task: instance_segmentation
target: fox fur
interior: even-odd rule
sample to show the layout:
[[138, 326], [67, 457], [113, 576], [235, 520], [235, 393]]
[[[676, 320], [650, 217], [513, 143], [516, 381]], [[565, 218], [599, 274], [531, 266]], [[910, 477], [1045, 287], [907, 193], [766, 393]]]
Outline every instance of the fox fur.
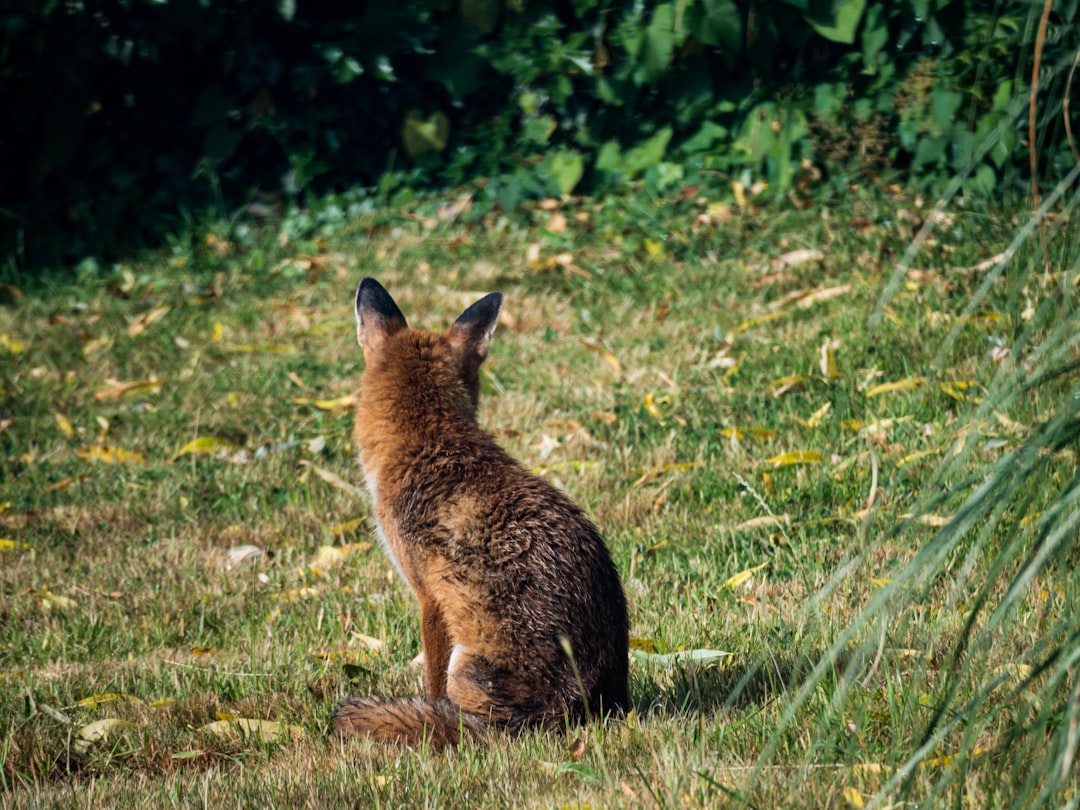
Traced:
[[477, 423], [480, 365], [486, 358], [501, 306], [501, 294], [492, 292], [472, 305], [442, 335], [410, 328], [396, 303], [379, 283], [368, 277], [359, 284], [355, 302], [358, 338], [366, 363], [357, 400], [355, 434], [380, 540], [419, 603], [425, 694], [423, 698], [348, 697], [335, 712], [334, 725], [341, 733], [368, 735], [379, 740], [442, 748], [498, 728], [512, 733], [530, 727], [553, 727], [628, 708], [628, 621], [626, 600], [611, 556], [596, 528], [565, 494], [518, 465]]

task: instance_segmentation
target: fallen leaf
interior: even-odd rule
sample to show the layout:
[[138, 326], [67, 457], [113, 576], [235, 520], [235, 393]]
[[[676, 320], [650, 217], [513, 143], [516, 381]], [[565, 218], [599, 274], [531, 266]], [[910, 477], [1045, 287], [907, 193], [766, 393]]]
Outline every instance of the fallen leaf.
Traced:
[[92, 463], [99, 462], [108, 464], [123, 463], [146, 464], [146, 458], [141, 454], [110, 446], [91, 446], [76, 449], [75, 454], [85, 461]]
[[329, 532], [333, 535], [339, 537], [354, 531], [364, 524], [363, 518], [357, 518], [335, 526], [329, 527]]
[[849, 786], [844, 786], [842, 792], [845, 800], [848, 806], [860, 810], [865, 807], [864, 801], [859, 791], [853, 787]]
[[816, 464], [821, 463], [821, 453], [816, 451], [791, 451], [766, 459], [764, 463], [773, 467], [780, 467], [807, 464]]
[[171, 307], [166, 306], [153, 309], [131, 323], [128, 329], [128, 333], [129, 337], [135, 337], [143, 332], [154, 322], [158, 320], [170, 311]]
[[2, 333], [0, 336], [0, 345], [9, 352], [13, 354], [20, 353], [25, 350], [25, 343], [11, 339], [7, 333]]
[[7, 538], [0, 538], [0, 552], [12, 552], [30, 549], [31, 545], [27, 543]]
[[54, 419], [61, 430], [68, 439], [74, 438], [74, 430], [70, 422], [65, 415], [59, 412], [53, 412]]
[[190, 454], [199, 455], [208, 455], [218, 457], [228, 456], [243, 449], [239, 446], [225, 439], [209, 436], [204, 436], [193, 440], [186, 444], [175, 454], [174, 459]]
[[793, 298], [796, 302], [796, 306], [801, 309], [806, 309], [819, 303], [830, 300], [848, 293], [851, 289], [851, 284], [846, 284], [827, 288], [820, 288], [803, 293], [799, 293], [797, 298]]
[[781, 516], [776, 516], [768, 515], [750, 519], [732, 527], [732, 531], [744, 531], [766, 527], [770, 527], [789, 526], [791, 522], [789, 514], [785, 514]]
[[141, 705], [144, 702], [136, 696], [119, 693], [104, 693], [90, 696], [79, 700], [76, 705], [85, 708], [96, 708], [103, 703], [124, 702], [136, 703]]
[[866, 397], [872, 397], [899, 391], [910, 391], [915, 390], [926, 384], [928, 378], [922, 377], [912, 377], [894, 382], [881, 384], [874, 386], [866, 391]]
[[729, 652], [709, 649], [694, 649], [662, 654], [655, 654], [637, 650], [631, 650], [630, 654], [640, 662], [660, 666], [669, 667], [679, 664], [688, 664], [705, 665], [718, 662], [733, 655]]
[[790, 251], [779, 256], [775, 261], [779, 266], [795, 266], [811, 262], [821, 262], [824, 258], [824, 254], [819, 250], [807, 248], [803, 248]]
[[773, 398], [778, 398], [794, 390], [805, 383], [811, 381], [811, 376], [798, 374], [800, 375], [787, 375], [776, 379], [769, 383], [769, 387], [770, 393]]
[[30, 588], [27, 592], [38, 601], [43, 610], [48, 611], [53, 609], [66, 610], [76, 607], [76, 601], [67, 596], [57, 595], [45, 590], [38, 590]]
[[658, 639], [630, 637], [629, 649], [652, 654], [663, 654], [669, 651], [669, 646], [665, 641]]
[[768, 313], [742, 322], [734, 329], [735, 333], [740, 333], [760, 325], [774, 321], [787, 316], [789, 312], [784, 310]]
[[294, 725], [288, 725], [281, 722], [228, 716], [227, 719], [222, 719], [202, 726], [198, 730], [225, 740], [244, 739], [255, 739], [265, 742], [277, 741], [283, 738], [304, 737], [304, 732], [301, 727]]
[[341, 412], [350, 409], [356, 405], [356, 397], [354, 393], [349, 395], [331, 399], [316, 399], [300, 397], [293, 398], [293, 403], [299, 405], [310, 405], [320, 410], [328, 411]]
[[734, 590], [749, 581], [754, 573], [761, 570], [767, 566], [768, 561], [748, 569], [743, 570], [727, 579], [723, 584], [722, 587]]
[[161, 388], [165, 384], [161, 381], [152, 380], [140, 381], [121, 382], [114, 380], [107, 380], [106, 382], [110, 387], [94, 394], [94, 401], [103, 401], [109, 399], [118, 399], [128, 393], [141, 390], [155, 391]]
[[84, 726], [77, 731], [73, 743], [73, 752], [80, 757], [85, 757], [90, 751], [94, 743], [105, 739], [117, 730], [134, 727], [132, 723], [118, 718], [103, 718]]
[[585, 339], [580, 339], [581, 345], [590, 350], [599, 354], [605, 360], [617, 376], [621, 376], [622, 372], [622, 368], [621, 363], [618, 359], [612, 352], [596, 343]]
[[74, 484], [79, 483], [91, 477], [89, 473], [85, 473], [76, 476], [65, 478], [50, 485], [42, 491], [45, 492], [62, 491]]
[[725, 428], [720, 430], [720, 435], [738, 441], [748, 437], [764, 440], [770, 439], [775, 436], [775, 431], [770, 429], [751, 427], [738, 427], [734, 428]]
[[303, 458], [298, 464], [309, 468], [319, 477], [326, 482], [352, 495], [359, 496], [363, 494], [363, 489], [355, 486], [349, 483], [336, 474], [317, 465]]
[[243, 353], [263, 353], [285, 355], [294, 355], [299, 353], [299, 349], [294, 345], [282, 343], [263, 343], [259, 344], [240, 344], [231, 346], [230, 350]]
[[839, 340], [826, 339], [820, 349], [820, 367], [822, 375], [829, 380], [835, 380], [840, 376], [835, 361], [835, 349], [839, 347]]

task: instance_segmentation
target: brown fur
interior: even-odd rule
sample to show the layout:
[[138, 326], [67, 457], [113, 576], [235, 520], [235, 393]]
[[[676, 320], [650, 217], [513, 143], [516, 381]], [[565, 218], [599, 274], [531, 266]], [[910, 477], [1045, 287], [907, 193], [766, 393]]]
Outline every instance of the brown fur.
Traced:
[[[445, 746], [492, 727], [513, 731], [532, 726], [550, 727], [627, 707], [628, 622], [625, 598], [608, 551], [594, 526], [563, 493], [521, 468], [476, 424], [479, 374], [497, 319], [501, 297], [493, 293], [472, 306], [442, 335], [410, 329], [389, 294], [371, 278], [363, 280], [356, 295], [358, 338], [367, 361], [357, 408], [355, 433], [377, 523], [386, 549], [419, 601], [426, 697], [402, 700], [351, 697], [335, 712], [335, 728], [384, 740]], [[573, 660], [563, 651], [568, 640]]]

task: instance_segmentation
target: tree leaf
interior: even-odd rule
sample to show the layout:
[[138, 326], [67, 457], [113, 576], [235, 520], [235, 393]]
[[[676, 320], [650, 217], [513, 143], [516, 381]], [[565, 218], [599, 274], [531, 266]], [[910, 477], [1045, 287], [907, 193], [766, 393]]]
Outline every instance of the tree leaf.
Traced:
[[114, 380], [106, 380], [110, 387], [95, 393], [94, 400], [99, 402], [110, 399], [118, 399], [126, 394], [139, 390], [156, 391], [163, 386], [165, 382], [153, 380], [122, 382]]
[[779, 467], [821, 463], [821, 453], [816, 451], [791, 451], [767, 459], [764, 463], [773, 467]]
[[294, 725], [289, 725], [276, 721], [234, 717], [230, 715], [224, 715], [229, 719], [222, 719], [202, 726], [197, 730], [224, 739], [254, 739], [264, 742], [269, 742], [296, 737], [304, 737], [304, 732], [301, 727]]
[[734, 590], [749, 581], [754, 573], [763, 569], [768, 565], [767, 561], [751, 568], [743, 570], [727, 579], [724, 583], [722, 587]]
[[854, 44], [855, 34], [866, 6], [866, 0], [834, 0], [825, 4], [810, 4], [810, 10], [804, 17], [818, 34], [832, 41], [845, 44]]
[[146, 458], [141, 454], [110, 446], [91, 446], [76, 449], [75, 453], [79, 458], [91, 463], [99, 462], [109, 464], [121, 463], [146, 464]]
[[885, 383], [874, 386], [866, 391], [866, 397], [873, 397], [888, 393], [900, 391], [912, 391], [921, 387], [926, 384], [928, 378], [921, 377], [913, 377], [889, 383]]
[[217, 457], [234, 454], [243, 448], [225, 439], [209, 436], [203, 436], [189, 442], [175, 453], [174, 459], [190, 454], [199, 455], [208, 455]]

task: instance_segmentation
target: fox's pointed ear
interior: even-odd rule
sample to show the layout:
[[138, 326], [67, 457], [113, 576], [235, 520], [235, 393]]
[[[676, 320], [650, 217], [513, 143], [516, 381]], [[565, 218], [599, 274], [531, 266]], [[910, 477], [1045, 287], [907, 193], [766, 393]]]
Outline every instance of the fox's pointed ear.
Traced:
[[464, 352], [478, 363], [486, 357], [497, 323], [502, 301], [502, 293], [495, 292], [487, 295], [466, 309], [448, 330], [447, 337], [459, 352]]
[[406, 319], [387, 291], [373, 278], [363, 278], [358, 287], [355, 302], [358, 343], [365, 349], [376, 348], [387, 338], [407, 327]]

